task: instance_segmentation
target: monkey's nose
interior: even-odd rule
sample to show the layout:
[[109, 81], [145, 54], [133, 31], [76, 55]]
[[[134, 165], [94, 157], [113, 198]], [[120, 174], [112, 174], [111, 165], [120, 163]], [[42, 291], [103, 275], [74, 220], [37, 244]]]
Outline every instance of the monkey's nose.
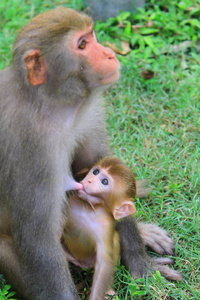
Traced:
[[94, 178], [93, 177], [88, 179], [88, 183], [90, 184], [94, 182]]
[[111, 49], [108, 47], [104, 47], [104, 52], [103, 50], [104, 55], [106, 55], [108, 59], [111, 59], [115, 58], [115, 52]]

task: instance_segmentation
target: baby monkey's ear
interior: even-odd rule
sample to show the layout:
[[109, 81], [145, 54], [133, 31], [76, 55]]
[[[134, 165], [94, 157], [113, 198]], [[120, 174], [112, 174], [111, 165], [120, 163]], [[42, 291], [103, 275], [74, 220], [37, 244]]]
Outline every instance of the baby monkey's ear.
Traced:
[[126, 216], [134, 214], [136, 211], [135, 204], [134, 206], [133, 199], [131, 199], [129, 200], [122, 201], [121, 205], [119, 206], [115, 206], [113, 212], [113, 216], [116, 220], [126, 217]]

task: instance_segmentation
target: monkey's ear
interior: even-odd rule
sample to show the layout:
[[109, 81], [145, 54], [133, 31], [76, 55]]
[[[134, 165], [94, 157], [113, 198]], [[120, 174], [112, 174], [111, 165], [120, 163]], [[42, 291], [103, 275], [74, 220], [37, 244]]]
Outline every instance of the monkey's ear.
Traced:
[[135, 206], [133, 202], [129, 200], [125, 201], [123, 201], [120, 206], [115, 207], [113, 213], [113, 217], [117, 220], [123, 218], [127, 216], [135, 213], [136, 211], [136, 210]]
[[29, 82], [33, 85], [38, 85], [42, 84], [45, 80], [46, 72], [46, 67], [43, 61], [42, 56], [39, 50], [32, 50], [28, 52], [25, 58], [25, 62], [28, 72], [28, 78]]

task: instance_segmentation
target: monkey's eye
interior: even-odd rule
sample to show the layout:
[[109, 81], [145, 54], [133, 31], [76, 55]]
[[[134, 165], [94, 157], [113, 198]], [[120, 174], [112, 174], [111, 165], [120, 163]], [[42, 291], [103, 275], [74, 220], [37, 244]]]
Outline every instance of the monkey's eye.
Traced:
[[108, 185], [108, 180], [105, 178], [100, 182], [104, 185]]
[[78, 48], [82, 50], [85, 49], [86, 43], [86, 41], [84, 40], [82, 40], [81, 43], [80, 43]]
[[96, 168], [93, 172], [94, 176], [95, 175], [99, 174], [99, 170], [97, 169]]

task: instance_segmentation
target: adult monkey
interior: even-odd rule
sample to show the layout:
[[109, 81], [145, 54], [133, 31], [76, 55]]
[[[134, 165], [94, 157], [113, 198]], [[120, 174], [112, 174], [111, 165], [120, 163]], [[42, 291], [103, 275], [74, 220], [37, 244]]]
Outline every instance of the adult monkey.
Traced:
[[[65, 191], [73, 189], [80, 189], [82, 186], [73, 180], [71, 168], [75, 173], [85, 167], [91, 167], [95, 161], [109, 152], [107, 142], [104, 117], [100, 95], [103, 88], [117, 80], [119, 76], [119, 64], [112, 50], [97, 43], [91, 18], [70, 9], [59, 8], [39, 15], [22, 28], [15, 42], [13, 49], [13, 61], [11, 66], [0, 73], [0, 205], [0, 270], [19, 292], [24, 299], [68, 299], [73, 300], [79, 298], [73, 284], [60, 242], [60, 238], [62, 230], [62, 212], [65, 201]], [[144, 246], [136, 225], [132, 219], [119, 225], [123, 260], [134, 276], [142, 276], [151, 259], [145, 253]], [[166, 237], [162, 230], [156, 227], [163, 242], [158, 245], [163, 249], [167, 238], [168, 252], [172, 251], [171, 240]], [[154, 240], [147, 225], [143, 225], [142, 230], [146, 227], [144, 235], [148, 243], [149, 236], [154, 248]], [[162, 267], [167, 272], [164, 266], [159, 265], [155, 267], [162, 271]]]

